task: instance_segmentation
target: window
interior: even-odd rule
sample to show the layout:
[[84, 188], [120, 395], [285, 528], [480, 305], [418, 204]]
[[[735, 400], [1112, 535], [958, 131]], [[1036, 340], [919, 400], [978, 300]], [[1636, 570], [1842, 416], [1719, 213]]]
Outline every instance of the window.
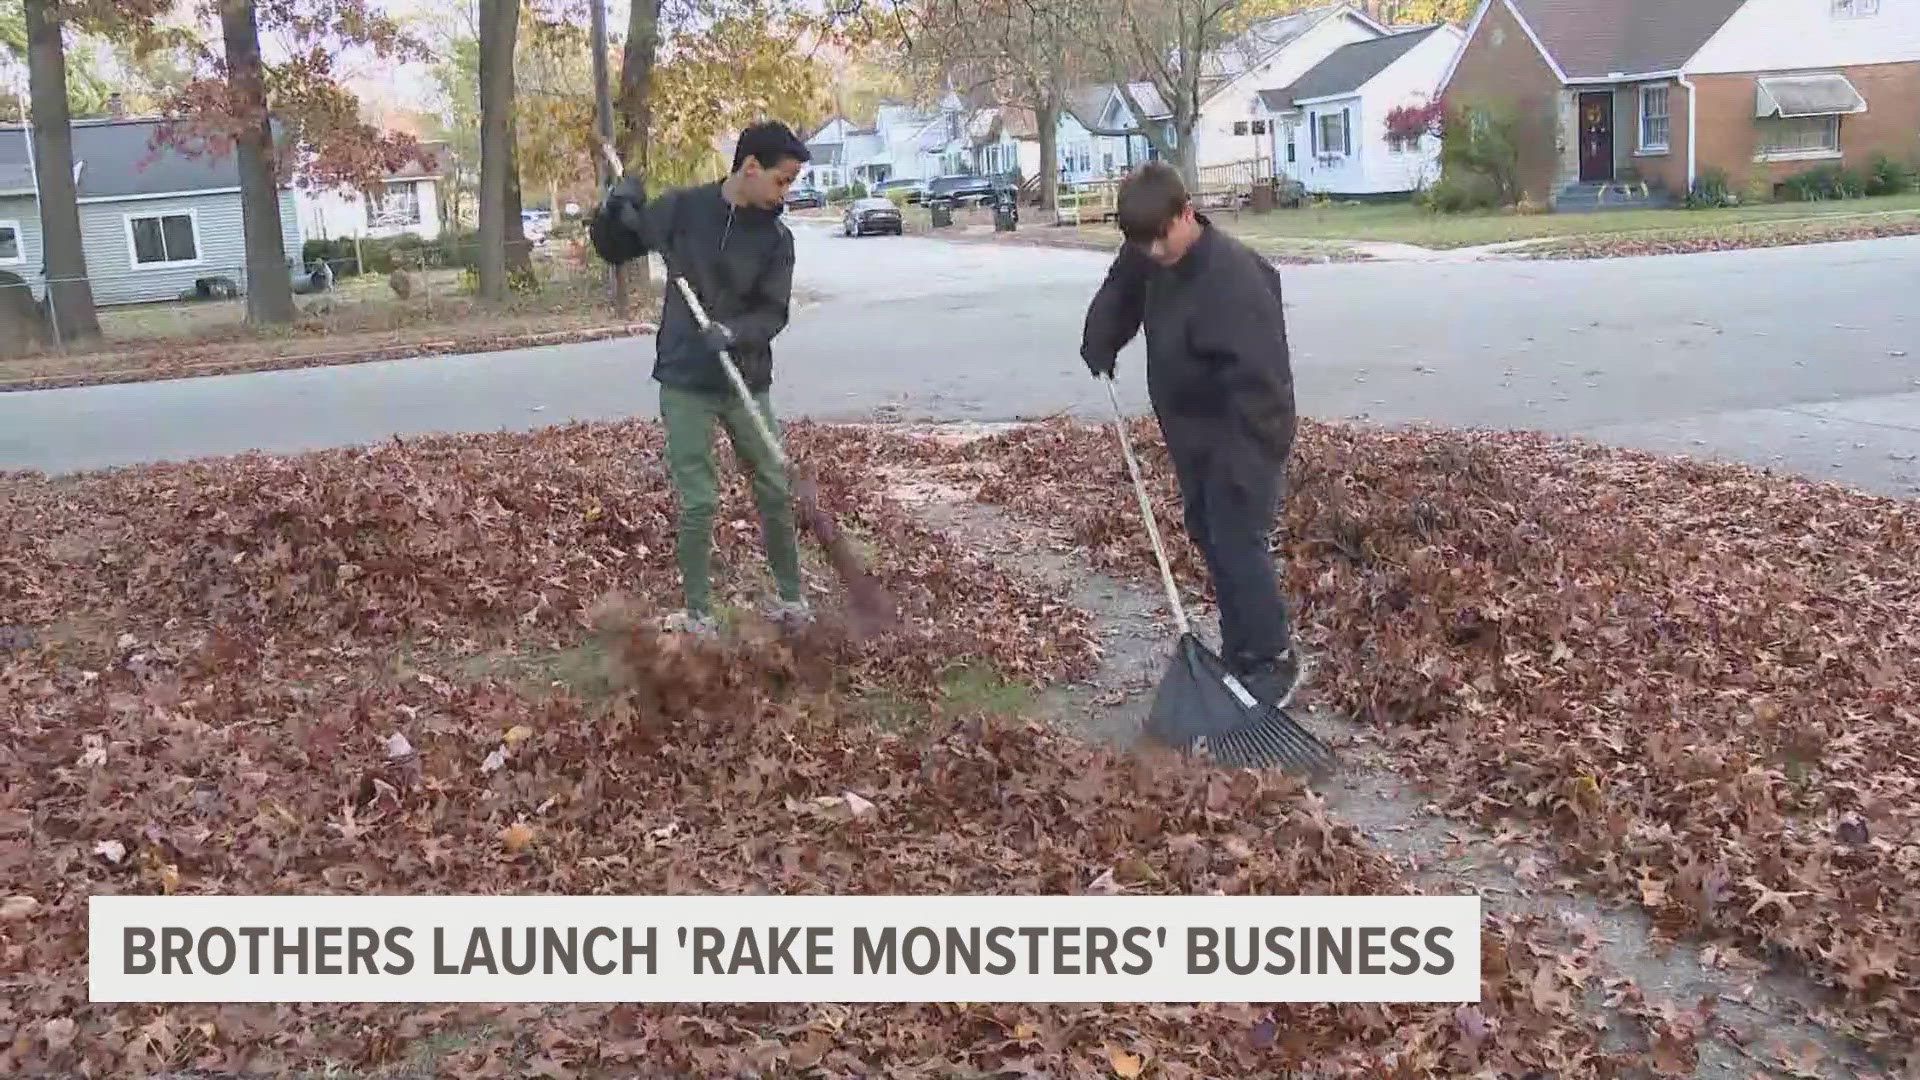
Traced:
[[1761, 157], [1807, 157], [1836, 156], [1840, 153], [1839, 133], [1840, 119], [1837, 115], [1787, 118], [1768, 118], [1757, 121], [1759, 132], [1759, 149]]
[[0, 264], [19, 264], [23, 259], [24, 254], [22, 237], [19, 222], [15, 220], [0, 220]]
[[1670, 128], [1670, 88], [1666, 85], [1650, 85], [1639, 87], [1640, 122], [1640, 151], [1645, 152], [1664, 152], [1669, 148]]
[[420, 207], [417, 183], [410, 181], [387, 183], [382, 192], [368, 203], [368, 225], [373, 226], [394, 226], [417, 225], [421, 222]]
[[1236, 121], [1233, 125], [1233, 134], [1236, 136], [1244, 136], [1249, 134], [1249, 125], [1247, 121]]
[[1318, 129], [1318, 153], [1325, 155], [1346, 155], [1349, 151], [1347, 139], [1348, 110], [1339, 112], [1319, 114], [1317, 119]]
[[1876, 15], [1879, 9], [1879, 0], [1832, 0], [1832, 16], [1837, 19], [1858, 18]]
[[199, 260], [199, 245], [197, 213], [192, 210], [155, 215], [129, 215], [126, 219], [132, 261], [135, 267], [150, 268], [197, 264]]

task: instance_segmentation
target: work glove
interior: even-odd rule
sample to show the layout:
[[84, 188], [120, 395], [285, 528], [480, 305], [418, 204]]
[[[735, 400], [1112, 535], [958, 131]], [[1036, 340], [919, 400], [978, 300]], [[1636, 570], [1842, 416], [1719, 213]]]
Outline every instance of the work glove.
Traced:
[[589, 223], [589, 236], [597, 253], [608, 263], [618, 266], [642, 257], [648, 252], [645, 216], [646, 196], [643, 185], [637, 178], [626, 177], [611, 185]]
[[1117, 354], [1096, 351], [1082, 350], [1083, 361], [1095, 377], [1114, 378], [1117, 364]]
[[708, 347], [717, 352], [729, 349], [733, 346], [735, 338], [732, 332], [723, 324], [716, 322], [711, 322], [703, 332], [703, 338]]

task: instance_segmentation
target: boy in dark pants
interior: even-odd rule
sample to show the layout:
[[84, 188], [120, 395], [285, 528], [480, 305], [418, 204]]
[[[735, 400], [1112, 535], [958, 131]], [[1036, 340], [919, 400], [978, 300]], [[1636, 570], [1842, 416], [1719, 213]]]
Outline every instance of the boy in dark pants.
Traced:
[[669, 281], [657, 336], [653, 376], [658, 383], [668, 465], [680, 505], [676, 552], [683, 579], [685, 610], [669, 620], [670, 628], [712, 634], [710, 564], [719, 486], [711, 448], [714, 423], [726, 428], [732, 447], [750, 471], [766, 549], [779, 596], [771, 613], [777, 620], [806, 618], [789, 484], [770, 447], [766, 446], [719, 360], [719, 350], [727, 349], [768, 428], [779, 437], [771, 403], [772, 341], [788, 323], [795, 254], [792, 234], [780, 219], [787, 191], [810, 154], [804, 143], [784, 124], [768, 122], [745, 128], [737, 142], [732, 173], [722, 180], [670, 192], [649, 202], [637, 183], [627, 179], [614, 187], [596, 223], [595, 243], [615, 262], [650, 250], [661, 254], [671, 278], [684, 276], [698, 297], [712, 325], [703, 331], [677, 287]]
[[1171, 456], [1184, 502], [1186, 528], [1206, 560], [1219, 604], [1224, 658], [1250, 692], [1268, 703], [1285, 706], [1299, 681], [1300, 667], [1268, 542], [1282, 496], [1297, 423], [1279, 276], [1270, 263], [1196, 213], [1177, 171], [1152, 162], [1122, 182], [1116, 218], [1126, 242], [1090, 305], [1083, 330], [1082, 358], [1094, 375], [1113, 378], [1117, 355], [1145, 325], [1149, 394]]

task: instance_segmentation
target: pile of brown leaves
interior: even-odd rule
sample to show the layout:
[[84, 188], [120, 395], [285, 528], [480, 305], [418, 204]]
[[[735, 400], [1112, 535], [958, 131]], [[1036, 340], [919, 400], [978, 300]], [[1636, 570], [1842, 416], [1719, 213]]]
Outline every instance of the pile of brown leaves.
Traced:
[[[1624, 1065], [1574, 1013], [1585, 968], [1538, 945], [1543, 928], [1491, 919], [1484, 934], [1485, 996], [1476, 1007], [712, 1007], [92, 1006], [85, 1001], [86, 899], [89, 894], [818, 893], [1378, 893], [1404, 890], [1392, 868], [1290, 781], [1118, 755], [1039, 728], [951, 717], [890, 734], [846, 722], [845, 697], [869, 687], [929, 697], [944, 665], [970, 658], [1042, 679], [1074, 674], [1090, 661], [1084, 618], [1058, 597], [965, 558], [848, 478], [885, 449], [873, 438], [802, 427], [793, 434], [798, 457], [822, 463], [828, 504], [875, 547], [877, 568], [913, 624], [899, 637], [860, 648], [831, 634], [700, 648], [654, 635], [645, 619], [673, 601], [670, 505], [653, 430], [627, 425], [427, 442], [362, 451], [133, 470], [71, 480], [11, 477], [0, 488], [0, 602], [12, 629], [0, 647], [0, 839], [1, 1074], [127, 1075], [165, 1068], [282, 1071], [420, 1063], [447, 1075], [923, 1075], [1309, 1075], [1612, 1074]], [[505, 674], [476, 660], [576, 645], [586, 636], [606, 659], [604, 691]], [[722, 522], [720, 558], [742, 577], [758, 555], [751, 517]], [[1682, 1061], [1687, 1051], [1656, 1023], [1638, 1034]], [[727, 506], [751, 506], [736, 480]]]
[[1758, 222], [1742, 227], [1666, 231], [1635, 235], [1600, 235], [1562, 239], [1529, 246], [1516, 253], [1519, 257], [1548, 260], [1592, 259], [1681, 254], [1863, 240], [1920, 234], [1920, 215], [1899, 214], [1883, 216], [1870, 215], [1825, 221], [1807, 221], [1785, 224]]
[[[1721, 935], [1762, 956], [1788, 954], [1842, 992], [1860, 1033], [1893, 1046], [1920, 1031], [1920, 652], [1920, 506], [1737, 468], [1660, 458], [1524, 434], [1375, 431], [1307, 422], [1300, 435], [1283, 535], [1289, 586], [1316, 669], [1311, 694], [1377, 727], [1413, 774], [1438, 784], [1449, 804], [1500, 826], [1518, 824], [1561, 853], [1566, 868], [1608, 892], [1641, 903], [1663, 929]], [[981, 497], [1071, 529], [1099, 566], [1151, 584], [1157, 572], [1112, 430], [1057, 422], [997, 437], [951, 457], [977, 462]], [[1196, 552], [1181, 533], [1177, 489], [1152, 422], [1134, 428], [1183, 587], [1207, 594]]]

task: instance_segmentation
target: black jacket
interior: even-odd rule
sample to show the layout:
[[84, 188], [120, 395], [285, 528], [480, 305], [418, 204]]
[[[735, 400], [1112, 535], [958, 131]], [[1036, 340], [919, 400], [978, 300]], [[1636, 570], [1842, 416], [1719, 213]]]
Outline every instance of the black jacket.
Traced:
[[1246, 452], [1273, 461], [1291, 452], [1296, 426], [1294, 393], [1280, 279], [1270, 261], [1218, 230], [1202, 216], [1203, 232], [1179, 264], [1164, 269], [1130, 244], [1119, 253], [1088, 309], [1083, 332], [1082, 355], [1088, 362], [1109, 361], [1145, 326], [1149, 393], [1172, 453]]
[[[757, 392], [770, 387], [772, 374], [772, 340], [788, 325], [795, 257], [793, 236], [778, 211], [733, 206], [722, 196], [720, 181], [669, 192], [645, 203], [646, 249], [661, 254], [670, 275], [687, 277], [711, 321], [727, 326], [736, 339], [728, 351], [750, 389]], [[669, 281], [656, 343], [655, 380], [677, 388], [734, 393], [715, 352], [708, 347], [676, 284]]]

